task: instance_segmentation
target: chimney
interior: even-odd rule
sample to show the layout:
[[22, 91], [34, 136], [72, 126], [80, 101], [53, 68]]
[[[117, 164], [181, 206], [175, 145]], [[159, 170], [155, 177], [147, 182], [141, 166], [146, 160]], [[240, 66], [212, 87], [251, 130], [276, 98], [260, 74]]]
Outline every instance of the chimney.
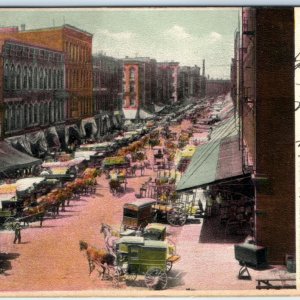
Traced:
[[205, 77], [205, 59], [203, 59], [203, 65], [202, 72], [202, 76]]
[[21, 31], [25, 31], [25, 24], [21, 24]]

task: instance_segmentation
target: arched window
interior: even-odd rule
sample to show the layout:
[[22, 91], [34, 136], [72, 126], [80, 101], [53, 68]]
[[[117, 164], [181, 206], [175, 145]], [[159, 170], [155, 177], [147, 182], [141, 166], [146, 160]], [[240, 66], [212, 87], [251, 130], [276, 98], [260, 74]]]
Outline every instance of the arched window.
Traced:
[[57, 77], [57, 73], [55, 69], [53, 72], [53, 89], [54, 89], [58, 88], [56, 86]]
[[19, 89], [17, 90], [21, 89], [21, 68], [18, 64], [16, 74], [16, 89]]
[[42, 103], [40, 103], [39, 108], [39, 122], [40, 124], [44, 124], [44, 104]]
[[33, 121], [35, 125], [38, 121], [38, 106], [35, 102], [34, 107], [34, 114]]
[[76, 75], [76, 71], [74, 69], [72, 79], [72, 84], [73, 86], [71, 87], [76, 88], [77, 86]]
[[44, 89], [47, 89], [48, 79], [48, 71], [46, 68], [44, 71]]
[[26, 65], [23, 70], [23, 89], [27, 89], [28, 87], [28, 69]]
[[40, 67], [39, 74], [39, 89], [43, 89], [43, 85], [44, 81], [43, 79], [44, 75], [43, 69], [41, 68]]
[[17, 105], [15, 110], [16, 118], [16, 124], [15, 129], [20, 129], [21, 127], [21, 109], [20, 105]]
[[130, 80], [134, 80], [135, 78], [135, 69], [132, 67], [131, 66], [129, 73], [130, 71]]
[[48, 89], [52, 89], [52, 71], [53, 70], [49, 69], [48, 80]]
[[37, 67], [34, 67], [33, 76], [33, 88], [36, 89], [38, 88], [38, 76]]
[[54, 116], [55, 112], [54, 110], [55, 110], [54, 104], [53, 101], [50, 103], [50, 110], [49, 108], [50, 112], [50, 121], [52, 124], [55, 120]]
[[49, 115], [48, 107], [48, 103], [45, 103], [44, 106], [44, 122], [47, 123], [48, 123], [49, 119], [48, 117]]
[[64, 70], [61, 70], [61, 88], [64, 89], [64, 80], [65, 82], [64, 77]]
[[60, 79], [61, 73], [60, 75], [60, 70], [57, 70], [57, 89], [60, 89]]
[[4, 132], [6, 132], [10, 130], [10, 124], [9, 111], [9, 107], [6, 107], [4, 117]]
[[26, 103], [24, 106], [24, 127], [27, 127], [28, 123], [28, 106]]
[[5, 64], [4, 73], [4, 88], [5, 90], [9, 90], [9, 68], [8, 64]]
[[10, 89], [13, 90], [15, 89], [15, 67], [12, 63], [10, 71]]
[[28, 125], [31, 126], [33, 121], [32, 114], [33, 116], [33, 113], [32, 104], [29, 104], [28, 109]]
[[28, 72], [28, 88], [31, 89], [32, 89], [33, 85], [33, 78], [32, 67], [29, 67]]

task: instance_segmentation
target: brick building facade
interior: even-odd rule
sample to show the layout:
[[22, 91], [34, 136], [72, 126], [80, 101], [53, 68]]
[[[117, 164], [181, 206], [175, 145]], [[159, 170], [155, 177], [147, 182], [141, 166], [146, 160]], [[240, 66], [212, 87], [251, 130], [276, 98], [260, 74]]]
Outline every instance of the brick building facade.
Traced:
[[240, 116], [240, 132], [244, 155], [243, 168], [252, 172], [252, 178], [255, 188], [255, 238], [257, 243], [268, 248], [268, 259], [271, 264], [284, 264], [286, 254], [295, 255], [295, 187], [294, 176], [295, 172], [294, 119], [294, 79], [293, 75], [294, 53], [294, 13], [293, 8], [274, 9], [264, 8], [244, 8], [242, 14], [242, 22], [240, 47], [236, 49], [235, 57], [240, 57], [240, 65], [232, 64], [237, 68], [234, 72], [239, 75], [233, 86], [239, 85], [237, 92], [237, 110]]
[[7, 33], [0, 33], [0, 36], [12, 37], [25, 42], [34, 43], [65, 53], [65, 88], [68, 94], [66, 110], [66, 118], [68, 123], [79, 121], [79, 120], [93, 115], [92, 84], [92, 34], [79, 29], [70, 25], [64, 25], [59, 27], [45, 28], [33, 30], [25, 30], [25, 28]]
[[125, 58], [123, 61], [123, 85], [122, 89], [123, 93], [123, 109], [126, 111], [130, 110], [133, 111], [138, 111], [142, 109], [149, 111], [154, 111], [154, 105], [156, 102], [157, 80], [157, 63], [155, 59], [146, 58], [140, 57], [142, 58]]

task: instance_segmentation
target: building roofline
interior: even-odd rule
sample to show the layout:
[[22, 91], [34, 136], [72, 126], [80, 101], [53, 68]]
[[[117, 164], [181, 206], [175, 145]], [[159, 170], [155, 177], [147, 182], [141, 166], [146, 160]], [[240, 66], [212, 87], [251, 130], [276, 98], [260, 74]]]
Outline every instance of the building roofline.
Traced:
[[43, 28], [33, 29], [21, 31], [17, 32], [21, 34], [24, 32], [33, 32], [44, 31], [55, 30], [67, 28], [74, 30], [80, 33], [83, 33], [90, 36], [91, 37], [93, 37], [93, 34], [86, 31], [78, 28], [72, 25], [66, 24], [64, 24], [64, 25], [52, 27], [47, 27]]
[[5, 42], [11, 42], [19, 44], [25, 46], [30, 46], [34, 47], [39, 48], [42, 50], [46, 50], [59, 53], [64, 55], [64, 52], [62, 51], [57, 50], [52, 48], [46, 47], [42, 45], [36, 43], [26, 42], [23, 41], [18, 39], [19, 38], [14, 38], [8, 37], [10, 38], [2, 37], [0, 35], [0, 41], [3, 41], [3, 44], [5, 44]]

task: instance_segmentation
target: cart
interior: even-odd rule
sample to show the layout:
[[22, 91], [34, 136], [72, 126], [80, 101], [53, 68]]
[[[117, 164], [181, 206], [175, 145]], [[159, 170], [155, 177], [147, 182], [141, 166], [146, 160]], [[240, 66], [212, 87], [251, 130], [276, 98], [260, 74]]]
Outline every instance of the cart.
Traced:
[[119, 282], [123, 276], [127, 282], [132, 282], [139, 276], [144, 276], [145, 285], [150, 289], [164, 289], [167, 287], [168, 279], [168, 263], [171, 262], [172, 264], [179, 260], [180, 256], [176, 255], [168, 255], [168, 246], [166, 242], [162, 241], [146, 240], [142, 237], [123, 237], [117, 241], [117, 264], [114, 281]]
[[154, 199], [148, 198], [143, 198], [130, 203], [125, 203], [123, 207], [123, 218], [121, 227], [121, 231], [125, 231], [127, 229], [138, 230], [142, 230], [150, 223], [166, 219], [169, 224], [173, 226], [183, 226], [187, 219], [187, 213], [182, 205], [170, 200], [168, 201], [158, 201]]

